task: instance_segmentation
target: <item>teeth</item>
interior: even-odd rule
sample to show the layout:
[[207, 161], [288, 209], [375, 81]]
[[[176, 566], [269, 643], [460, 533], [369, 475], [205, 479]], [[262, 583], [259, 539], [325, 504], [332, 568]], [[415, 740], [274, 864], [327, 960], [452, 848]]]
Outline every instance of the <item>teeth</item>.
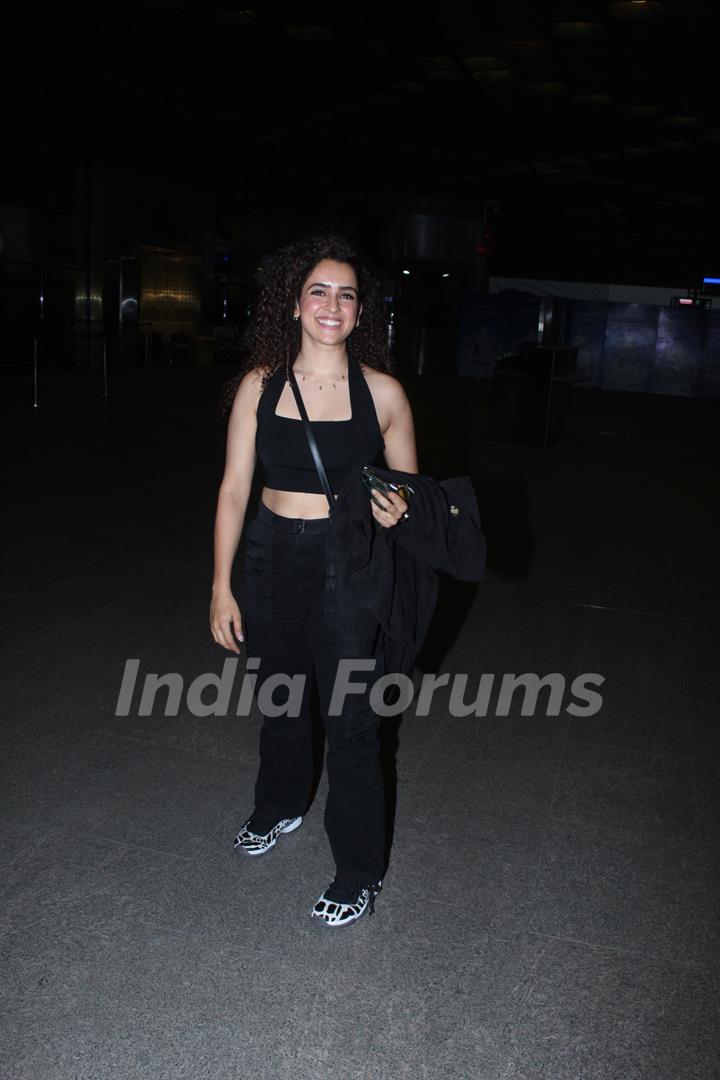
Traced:
[[322, 325], [331, 326], [339, 326], [341, 321], [337, 320], [326, 320], [320, 319], [318, 320]]

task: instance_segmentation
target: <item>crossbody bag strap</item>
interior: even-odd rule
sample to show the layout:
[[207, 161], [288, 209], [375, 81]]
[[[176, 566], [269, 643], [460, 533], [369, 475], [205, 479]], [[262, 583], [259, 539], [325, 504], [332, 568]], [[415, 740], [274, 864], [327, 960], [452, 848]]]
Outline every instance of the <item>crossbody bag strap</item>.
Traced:
[[289, 367], [288, 374], [288, 380], [292, 388], [302, 421], [312, 457], [320, 479], [321, 484], [329, 505], [329, 511], [331, 518], [335, 507], [335, 502], [333, 494], [311, 426], [293, 370]]

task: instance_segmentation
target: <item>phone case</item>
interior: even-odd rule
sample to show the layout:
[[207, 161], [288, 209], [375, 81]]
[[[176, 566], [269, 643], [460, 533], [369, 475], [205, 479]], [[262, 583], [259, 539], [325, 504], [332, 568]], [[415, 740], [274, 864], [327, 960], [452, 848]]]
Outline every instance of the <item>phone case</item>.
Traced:
[[363, 481], [371, 495], [375, 489], [382, 494], [387, 496], [388, 491], [393, 491], [400, 495], [408, 503], [413, 493], [412, 487], [408, 484], [397, 484], [384, 480], [375, 474], [368, 466], [364, 466], [361, 473]]

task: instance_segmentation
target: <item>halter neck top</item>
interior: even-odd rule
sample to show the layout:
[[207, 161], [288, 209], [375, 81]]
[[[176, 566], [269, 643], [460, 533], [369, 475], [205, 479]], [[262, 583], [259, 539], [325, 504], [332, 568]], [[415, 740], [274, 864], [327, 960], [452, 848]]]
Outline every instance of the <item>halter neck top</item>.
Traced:
[[[322, 494], [323, 490], [311, 455], [302, 420], [276, 415], [276, 407], [286, 380], [285, 368], [280, 368], [271, 376], [260, 397], [257, 409], [256, 450], [265, 486], [279, 490]], [[338, 493], [351, 470], [375, 463], [385, 446], [372, 397], [358, 361], [348, 358], [348, 376], [351, 416], [347, 421], [310, 421], [333, 493]]]

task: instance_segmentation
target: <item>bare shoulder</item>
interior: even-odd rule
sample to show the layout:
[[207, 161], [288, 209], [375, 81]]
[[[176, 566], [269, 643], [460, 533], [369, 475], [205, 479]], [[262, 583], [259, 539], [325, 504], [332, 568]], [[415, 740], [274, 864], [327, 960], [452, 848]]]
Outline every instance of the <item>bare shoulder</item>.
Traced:
[[407, 401], [406, 393], [400, 381], [388, 373], [377, 370], [367, 365], [361, 364], [360, 366], [376, 405], [381, 406], [392, 411], [405, 405]]
[[238, 385], [235, 396], [235, 406], [241, 409], [256, 408], [258, 402], [263, 390], [263, 383], [264, 369], [260, 368], [253, 368], [244, 374]]
[[375, 406], [384, 442], [383, 453], [387, 467], [413, 473], [418, 473], [417, 455], [414, 432], [414, 420], [411, 406], [401, 382], [392, 375], [362, 365], [362, 367]]
[[265, 373], [265, 369], [257, 367], [248, 371], [242, 378], [237, 391], [241, 390], [246, 394], [251, 394], [259, 396], [263, 388], [263, 381]]

